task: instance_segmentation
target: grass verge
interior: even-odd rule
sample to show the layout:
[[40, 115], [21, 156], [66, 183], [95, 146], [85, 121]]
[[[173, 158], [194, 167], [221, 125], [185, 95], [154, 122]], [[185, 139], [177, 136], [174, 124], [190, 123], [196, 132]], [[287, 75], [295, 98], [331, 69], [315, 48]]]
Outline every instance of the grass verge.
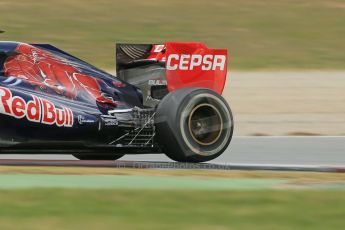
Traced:
[[[185, 170], [130, 169], [67, 167], [25, 167], [1, 166], [0, 171], [0, 223], [1, 229], [16, 230], [95, 229], [99, 230], [116, 229], [244, 229], [252, 230], [283, 229], [340, 229], [344, 226], [345, 200], [344, 180], [345, 174], [327, 173], [251, 171]], [[340, 184], [340, 189], [327, 189], [326, 183]], [[6, 184], [12, 185], [6, 188]]]
[[100, 230], [111, 229], [255, 229], [259, 230], [276, 229], [342, 229], [345, 223], [344, 217], [345, 209], [345, 192], [341, 191], [213, 191], [160, 191], [146, 190], [142, 191], [122, 190], [34, 189], [27, 190], [0, 190], [0, 225], [2, 229], [13, 230], [24, 229], [28, 230], [59, 229], [96, 229]]
[[16, 40], [37, 43], [52, 43], [81, 58], [106, 68], [114, 68], [114, 42], [157, 43], [168, 41], [202, 41], [213, 47], [224, 47], [230, 50], [232, 69], [344, 69], [345, 47], [343, 40], [345, 33], [345, 6], [343, 0], [260, 0], [228, 0], [206, 1], [191, 0], [187, 1], [179, 0], [169, 1], [159, 0], [149, 1], [133, 0], [123, 1], [101, 0], [90, 0], [86, 2], [82, 0], [48, 0], [42, 1], [14, 0], [1, 0], [0, 5], [1, 10], [0, 19], [0, 28], [8, 32], [1, 35], [1, 40]]

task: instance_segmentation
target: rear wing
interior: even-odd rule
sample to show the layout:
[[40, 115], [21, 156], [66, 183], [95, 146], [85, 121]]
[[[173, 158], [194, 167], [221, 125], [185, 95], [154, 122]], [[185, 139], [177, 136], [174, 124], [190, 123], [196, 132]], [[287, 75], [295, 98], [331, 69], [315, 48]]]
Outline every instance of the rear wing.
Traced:
[[199, 87], [208, 88], [220, 94], [222, 93], [225, 84], [228, 64], [228, 55], [226, 49], [210, 49], [204, 43], [192, 42], [168, 42], [164, 44], [116, 44], [116, 53], [117, 75], [122, 79], [141, 88], [144, 96], [144, 104], [150, 105], [150, 103], [145, 103], [145, 100], [150, 101], [154, 100], [158, 101], [169, 92], [182, 88], [189, 87]]

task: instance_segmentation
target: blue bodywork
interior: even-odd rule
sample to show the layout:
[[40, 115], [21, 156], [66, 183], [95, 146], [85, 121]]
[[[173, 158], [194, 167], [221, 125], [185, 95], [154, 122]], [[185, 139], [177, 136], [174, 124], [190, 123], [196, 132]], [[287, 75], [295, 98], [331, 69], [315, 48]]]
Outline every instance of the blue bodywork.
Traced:
[[[119, 79], [51, 45], [39, 44], [31, 45], [37, 48], [49, 52], [55, 56], [65, 60], [65, 62], [77, 69], [81, 73], [101, 81], [100, 86], [101, 94], [115, 101], [117, 105], [115, 106], [104, 103], [100, 103], [95, 100], [90, 100], [90, 97], [84, 97], [82, 94], [73, 99], [57, 93], [53, 90], [46, 88], [42, 89], [20, 77], [20, 79], [6, 75], [4, 67], [6, 60], [16, 54], [16, 48], [23, 43], [11, 42], [0, 42], [0, 83], [2, 98], [0, 112], [0, 143], [2, 147], [19, 146], [34, 146], [34, 148], [47, 148], [59, 146], [49, 143], [83, 143], [87, 145], [100, 144], [107, 145], [110, 141], [123, 134], [122, 129], [118, 127], [118, 123], [117, 119], [109, 117], [109, 110], [121, 110], [130, 109], [136, 107], [143, 107], [142, 102], [142, 94], [138, 88]], [[29, 102], [33, 103], [35, 97], [40, 102], [41, 116], [43, 116], [43, 106], [42, 101], [47, 100], [53, 104], [63, 114], [66, 121], [72, 116], [74, 121], [69, 121], [68, 126], [64, 125], [50, 124], [43, 122], [43, 118], [34, 122], [29, 120], [28, 115], [16, 116], [6, 113], [6, 103], [12, 103], [12, 106], [17, 106], [16, 111], [19, 115], [24, 109], [20, 108], [21, 104], [13, 105], [15, 97], [25, 101], [25, 114], [28, 112], [28, 106]], [[11, 98], [7, 100], [4, 95], [7, 91], [11, 91]], [[69, 109], [73, 115], [68, 114]], [[36, 112], [36, 108], [31, 111]], [[127, 116], [131, 116], [130, 112]], [[14, 110], [12, 107], [12, 114]], [[129, 120], [132, 118], [125, 118]]]

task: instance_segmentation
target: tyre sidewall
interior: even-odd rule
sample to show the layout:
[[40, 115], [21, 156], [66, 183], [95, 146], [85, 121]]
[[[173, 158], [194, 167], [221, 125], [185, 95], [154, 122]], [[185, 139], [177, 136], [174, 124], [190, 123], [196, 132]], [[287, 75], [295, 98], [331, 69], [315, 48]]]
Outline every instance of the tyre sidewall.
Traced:
[[[163, 142], [163, 150], [169, 157], [179, 161], [185, 161], [196, 162], [207, 161], [215, 158], [222, 154], [229, 144], [231, 140], [233, 132], [233, 117], [230, 108], [224, 99], [216, 93], [208, 89], [198, 88], [189, 88], [180, 90], [180, 92], [173, 92], [167, 100], [163, 101], [162, 107], [165, 108], [163, 112], [157, 109], [158, 116], [165, 112], [169, 112], [169, 114], [164, 114], [165, 118], [162, 123], [164, 127], [158, 127], [158, 130], [165, 129], [160, 138]], [[192, 109], [200, 103], [209, 103], [215, 106], [220, 111], [223, 121], [223, 128], [220, 138], [213, 144], [209, 146], [202, 146], [196, 143], [187, 129], [186, 122]], [[164, 138], [169, 140], [162, 140]]]

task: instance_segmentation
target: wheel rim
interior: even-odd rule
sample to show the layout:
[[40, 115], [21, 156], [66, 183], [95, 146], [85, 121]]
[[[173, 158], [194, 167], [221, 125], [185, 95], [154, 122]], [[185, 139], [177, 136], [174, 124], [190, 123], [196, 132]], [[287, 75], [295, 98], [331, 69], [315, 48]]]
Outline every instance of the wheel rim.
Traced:
[[188, 122], [188, 126], [190, 134], [195, 142], [201, 145], [207, 146], [216, 143], [219, 139], [222, 133], [223, 127], [223, 120], [221, 115], [219, 111], [216, 107], [212, 105], [207, 103], [202, 103], [204, 104], [197, 105], [191, 112], [189, 116]]

